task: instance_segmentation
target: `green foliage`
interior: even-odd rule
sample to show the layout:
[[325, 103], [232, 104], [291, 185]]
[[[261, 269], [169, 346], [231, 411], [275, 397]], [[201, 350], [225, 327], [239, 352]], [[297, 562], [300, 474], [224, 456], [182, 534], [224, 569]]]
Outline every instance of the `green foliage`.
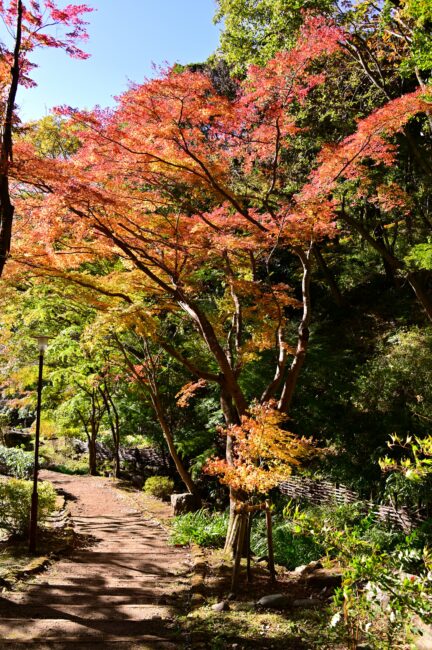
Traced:
[[333, 5], [332, 0], [260, 0], [253, 2], [246, 0], [218, 0], [218, 10], [215, 16], [215, 22], [223, 22], [220, 43], [220, 50], [223, 56], [236, 74], [243, 73], [249, 64], [255, 64], [262, 65], [279, 50], [289, 48], [295, 42], [296, 34], [302, 22], [302, 9], [314, 9], [318, 11], [324, 11]]
[[392, 528], [382, 522], [378, 521], [373, 513], [365, 513], [362, 503], [340, 504], [335, 503], [322, 506], [310, 506], [296, 511], [292, 516], [293, 531], [297, 534], [309, 536], [324, 550], [324, 554], [331, 560], [337, 558], [341, 563], [348, 562], [355, 552], [365, 552], [372, 547], [380, 551], [390, 551], [403, 543], [405, 536], [401, 531]]
[[298, 509], [292, 513], [294, 528], [300, 535], [310, 535], [316, 544], [320, 544], [329, 560], [336, 560], [343, 570], [342, 587], [336, 591], [333, 606], [332, 626], [345, 625], [349, 648], [356, 648], [359, 641], [365, 638], [373, 642], [373, 648], [391, 649], [395, 647], [409, 626], [413, 615], [418, 614], [424, 621], [431, 620], [432, 612], [431, 598], [432, 590], [430, 575], [431, 562], [427, 545], [430, 538], [421, 531], [414, 531], [408, 535], [376, 520], [374, 514], [364, 514], [361, 504], [348, 504]]
[[174, 482], [171, 478], [164, 476], [152, 476], [147, 479], [144, 485], [143, 489], [146, 493], [156, 497], [164, 500], [168, 499], [170, 495], [174, 489]]
[[170, 538], [170, 543], [178, 545], [185, 545], [191, 543], [195, 543], [201, 546], [208, 547], [223, 547], [228, 525], [229, 514], [226, 512], [222, 513], [218, 512], [211, 512], [205, 509], [202, 509], [196, 512], [189, 513], [175, 517], [172, 523], [172, 530]]
[[419, 269], [432, 270], [432, 241], [429, 239], [428, 243], [423, 243], [413, 246], [408, 254], [405, 258], [405, 262], [411, 267]]
[[[20, 479], [8, 479], [4, 480], [0, 480], [0, 528], [11, 534], [22, 536], [28, 531], [31, 505], [31, 497], [33, 489], [33, 482]], [[38, 485], [38, 521], [41, 525], [51, 513], [55, 511], [56, 497], [56, 492], [52, 484], [48, 482], [40, 482]]]
[[341, 588], [336, 591], [333, 604], [336, 611], [331, 622], [334, 626], [342, 622], [348, 631], [349, 647], [356, 648], [359, 640], [365, 638], [372, 643], [374, 648], [393, 650], [406, 632], [416, 629], [413, 617], [416, 613], [425, 622], [432, 620], [432, 606], [431, 602], [432, 588], [430, 577], [430, 558], [425, 554], [423, 558], [423, 571], [418, 575], [408, 575], [403, 573], [406, 553], [400, 552], [393, 554], [381, 553], [372, 548], [367, 552], [354, 555], [344, 573]]
[[356, 383], [354, 401], [357, 407], [365, 411], [375, 410], [395, 426], [394, 431], [411, 430], [414, 422], [420, 431], [429, 425], [429, 417], [432, 410], [432, 396], [430, 389], [432, 382], [432, 331], [428, 328], [412, 328], [397, 331], [380, 344], [375, 355], [364, 367]]
[[[386, 456], [379, 461], [382, 471], [387, 474], [385, 486], [385, 497], [394, 503], [405, 505], [414, 509], [430, 509], [432, 502], [432, 437], [428, 436], [424, 439], [408, 436], [404, 441], [397, 436], [392, 436], [391, 441], [388, 445], [392, 452], [392, 456]], [[399, 458], [401, 451], [403, 456]]]
[[[307, 534], [303, 535], [299, 534], [294, 531], [294, 524], [290, 521], [276, 518], [273, 523], [273, 539], [274, 555], [276, 563], [286, 567], [290, 570], [318, 559], [323, 555], [324, 551], [323, 547], [311, 536]], [[267, 532], [264, 517], [255, 518], [251, 533], [251, 549], [254, 554], [259, 557], [268, 555], [267, 538]]]
[[29, 478], [33, 472], [34, 462], [34, 454], [18, 448], [10, 448], [0, 445], [0, 473], [20, 479]]
[[23, 133], [21, 136], [23, 140], [31, 142], [34, 146], [39, 155], [43, 158], [67, 158], [73, 154], [79, 149], [80, 143], [76, 134], [78, 127], [72, 123], [68, 123], [62, 117], [51, 115], [47, 115], [37, 121], [27, 124]]

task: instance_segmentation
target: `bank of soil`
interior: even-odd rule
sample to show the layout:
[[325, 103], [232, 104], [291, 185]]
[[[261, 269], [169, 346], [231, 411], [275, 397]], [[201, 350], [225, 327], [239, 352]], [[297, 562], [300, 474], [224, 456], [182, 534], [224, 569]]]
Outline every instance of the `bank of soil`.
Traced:
[[[247, 583], [244, 566], [241, 576], [238, 592], [235, 599], [230, 599], [232, 564], [221, 551], [202, 550], [199, 565], [201, 579], [193, 584], [192, 610], [182, 622], [190, 637], [193, 648], [219, 650], [230, 648], [237, 650], [247, 650], [257, 648], [264, 650], [347, 650], [346, 639], [341, 638], [339, 631], [329, 627], [330, 615], [328, 606], [335, 587], [340, 584], [340, 571], [336, 568], [323, 569], [318, 563], [312, 570], [312, 565], [296, 572], [290, 572], [278, 566], [277, 582], [271, 582], [264, 562], [254, 563], [251, 583]], [[260, 605], [259, 601], [267, 596], [277, 601], [272, 606]]]
[[[187, 642], [177, 622], [188, 602], [190, 586], [189, 582], [190, 556], [186, 549], [173, 548], [167, 544], [167, 532], [150, 513], [146, 514], [130, 496], [116, 489], [109, 478], [71, 476], [45, 471], [40, 478], [49, 480], [66, 496], [80, 545], [67, 558], [63, 558], [18, 591], [3, 591], [0, 596], [0, 648], [37, 648], [41, 650], [47, 648], [112, 649], [177, 648], [186, 646]], [[166, 515], [168, 507], [161, 505], [161, 515]]]

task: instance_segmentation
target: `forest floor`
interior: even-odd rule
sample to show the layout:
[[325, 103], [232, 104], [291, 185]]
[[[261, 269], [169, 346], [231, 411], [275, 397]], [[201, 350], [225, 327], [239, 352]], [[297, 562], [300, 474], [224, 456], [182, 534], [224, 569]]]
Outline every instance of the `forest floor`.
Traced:
[[[272, 583], [262, 562], [253, 566], [253, 583], [246, 583], [243, 567], [237, 599], [226, 600], [230, 591], [231, 563], [221, 552], [173, 547], [168, 544], [170, 506], [120, 482], [105, 478], [71, 475], [42, 471], [41, 478], [51, 481], [66, 500], [73, 522], [73, 541], [47, 571], [0, 593], [0, 650], [27, 649], [48, 650], [115, 650], [175, 649], [248, 650], [253, 648], [295, 650], [345, 650], [349, 645], [329, 624], [328, 603], [339, 576], [328, 569], [318, 569], [304, 575], [279, 568], [277, 583]], [[266, 595], [282, 594], [289, 602], [288, 607], [260, 606], [258, 600]], [[40, 537], [40, 553], [45, 541]]]
[[[40, 478], [50, 480], [66, 497], [73, 521], [77, 543], [71, 554], [52, 565], [47, 572], [12, 591], [3, 591], [0, 596], [0, 649], [29, 648], [62, 650], [74, 647], [82, 650], [115, 648], [119, 650], [169, 649], [183, 646], [188, 642], [182, 635], [177, 622], [188, 601], [190, 586], [189, 579], [191, 560], [188, 550], [167, 546], [167, 531], [157, 520], [143, 512], [129, 495], [116, 489], [110, 479], [65, 475], [43, 470]], [[164, 515], [170, 508], [160, 503], [160, 515]]]

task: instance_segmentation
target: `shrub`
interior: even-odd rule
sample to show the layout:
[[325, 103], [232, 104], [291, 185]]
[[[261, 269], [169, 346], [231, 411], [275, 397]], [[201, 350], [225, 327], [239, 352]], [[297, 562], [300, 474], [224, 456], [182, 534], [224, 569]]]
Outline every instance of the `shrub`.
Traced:
[[174, 482], [171, 478], [163, 476], [154, 476], [147, 479], [144, 485], [143, 490], [147, 493], [161, 499], [168, 499], [169, 495], [173, 492], [174, 486]]
[[[294, 534], [292, 522], [282, 521], [276, 519], [273, 523], [273, 542], [274, 556], [276, 563], [284, 566], [291, 570], [298, 566], [306, 564], [311, 561], [316, 560], [323, 555], [324, 549], [314, 538], [307, 534]], [[268, 552], [267, 532], [264, 517], [255, 518], [252, 528], [251, 537], [251, 549], [254, 554], [258, 556], [266, 556]]]
[[[31, 497], [33, 489], [33, 482], [25, 480], [12, 478], [0, 480], [0, 528], [11, 534], [22, 535], [28, 531], [31, 506]], [[40, 482], [38, 486], [38, 523], [43, 523], [50, 514], [55, 511], [56, 497], [56, 492], [52, 484], [48, 482]]]
[[193, 542], [201, 546], [210, 547], [219, 547], [223, 546], [227, 531], [229, 514], [227, 513], [211, 512], [204, 509], [199, 510], [199, 511], [178, 516], [174, 520], [172, 524], [172, 532], [170, 538], [171, 544], [185, 545]]
[[22, 479], [30, 477], [33, 471], [34, 461], [34, 454], [31, 452], [26, 452], [19, 448], [10, 448], [0, 445], [0, 473]]

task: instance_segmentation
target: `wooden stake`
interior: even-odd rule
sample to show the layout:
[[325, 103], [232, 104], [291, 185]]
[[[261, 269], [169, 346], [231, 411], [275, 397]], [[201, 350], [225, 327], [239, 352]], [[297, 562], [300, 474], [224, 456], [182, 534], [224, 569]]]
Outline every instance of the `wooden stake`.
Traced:
[[251, 550], [250, 543], [251, 535], [252, 521], [253, 513], [249, 513], [246, 515], [247, 519], [247, 531], [246, 540], [247, 562], [247, 582], [250, 583], [252, 582], [251, 561]]
[[272, 521], [270, 509], [269, 505], [267, 502], [266, 513], [267, 539], [268, 543], [268, 567], [270, 574], [271, 580], [274, 581], [276, 580], [276, 574], [274, 562], [273, 542], [272, 535]]
[[234, 595], [237, 590], [239, 573], [243, 551], [244, 542], [246, 530], [246, 515], [242, 513], [238, 515], [240, 519], [240, 521], [236, 543], [235, 561], [234, 562], [231, 587], [231, 591]]

